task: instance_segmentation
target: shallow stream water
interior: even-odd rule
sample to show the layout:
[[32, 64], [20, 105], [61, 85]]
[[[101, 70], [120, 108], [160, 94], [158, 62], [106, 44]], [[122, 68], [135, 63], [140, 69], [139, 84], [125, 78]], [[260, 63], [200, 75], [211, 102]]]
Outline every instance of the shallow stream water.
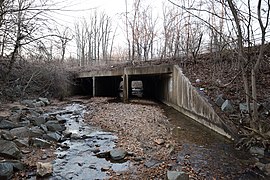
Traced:
[[108, 169], [118, 172], [126, 170], [129, 166], [131, 162], [124, 162], [118, 163], [109, 161], [104, 158], [98, 158], [96, 155], [97, 152], [100, 153], [109, 151], [113, 149], [118, 138], [113, 134], [109, 132], [105, 132], [98, 128], [94, 127], [84, 124], [83, 120], [83, 116], [85, 112], [85, 107], [81, 105], [77, 104], [73, 104], [66, 107], [66, 110], [72, 112], [61, 116], [67, 120], [66, 125], [67, 129], [67, 133], [72, 133], [70, 140], [64, 141], [62, 144], [70, 148], [67, 149], [63, 148], [58, 148], [56, 152], [58, 158], [54, 161], [53, 166], [54, 171], [53, 175], [50, 179], [58, 180], [69, 179], [79, 180], [104, 179], [108, 179], [109, 177], [107, 173]]
[[204, 177], [206, 179], [244, 179], [253, 179], [253, 177], [257, 180], [257, 174], [250, 169], [249, 164], [251, 164], [254, 160], [248, 152], [236, 150], [232, 141], [224, 137], [205, 127], [191, 119], [187, 117], [170, 107], [164, 105], [162, 107], [165, 111], [166, 115], [169, 119], [171, 126], [171, 130], [172, 134], [181, 145], [182, 146], [177, 158], [178, 165], [173, 168], [179, 170], [183, 164], [188, 163], [194, 168], [195, 172], [198, 172], [200, 176]]
[[[181, 170], [188, 163], [198, 175], [204, 179], [257, 179], [256, 174], [247, 170], [253, 161], [248, 153], [235, 150], [233, 143], [229, 140], [203, 126], [191, 119], [187, 117], [170, 107], [163, 105], [158, 105], [164, 110], [166, 115], [169, 119], [171, 131], [176, 140], [181, 146], [180, 150], [177, 154], [177, 164], [174, 165], [171, 170]], [[109, 132], [105, 132], [98, 128], [84, 124], [83, 113], [93, 113], [88, 108], [85, 112], [86, 107], [79, 104], [73, 104], [66, 107], [66, 111], [73, 112], [60, 115], [67, 120], [66, 125], [67, 129], [67, 133], [72, 133], [71, 138], [61, 144], [69, 147], [69, 149], [59, 147], [56, 152], [58, 157], [54, 162], [53, 167], [54, 171], [53, 175], [50, 179], [60, 180], [65, 179], [107, 179], [110, 177], [107, 173], [109, 169], [118, 172], [128, 170], [131, 165], [130, 161], [118, 163], [112, 162], [103, 158], [99, 158], [95, 155], [97, 152], [105, 152], [113, 149], [117, 140], [117, 136]]]

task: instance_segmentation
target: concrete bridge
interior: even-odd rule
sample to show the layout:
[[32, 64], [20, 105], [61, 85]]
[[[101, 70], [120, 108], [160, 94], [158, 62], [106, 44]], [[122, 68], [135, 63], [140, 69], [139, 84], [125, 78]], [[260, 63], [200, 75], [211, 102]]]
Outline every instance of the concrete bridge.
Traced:
[[174, 108], [189, 117], [197, 121], [207, 127], [229, 138], [233, 139], [233, 133], [216, 113], [207, 99], [201, 96], [197, 89], [191, 85], [190, 81], [184, 75], [178, 65], [161, 65], [159, 66], [129, 67], [106, 70], [94, 71], [86, 71], [78, 74], [77, 79], [80, 84], [80, 90], [85, 92], [86, 94], [94, 96], [106, 96], [117, 97], [119, 94], [119, 87], [122, 80], [123, 87], [123, 98], [124, 102], [128, 102], [128, 100], [131, 95], [131, 81], [142, 81], [143, 85], [143, 93], [146, 98], [154, 98]]

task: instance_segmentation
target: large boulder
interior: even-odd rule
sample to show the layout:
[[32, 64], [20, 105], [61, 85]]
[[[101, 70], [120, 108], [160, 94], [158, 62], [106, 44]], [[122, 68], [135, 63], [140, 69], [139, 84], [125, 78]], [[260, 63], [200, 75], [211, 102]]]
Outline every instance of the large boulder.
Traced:
[[22, 156], [21, 152], [15, 143], [11, 141], [1, 140], [0, 141], [0, 155], [6, 157], [16, 159], [20, 159]]

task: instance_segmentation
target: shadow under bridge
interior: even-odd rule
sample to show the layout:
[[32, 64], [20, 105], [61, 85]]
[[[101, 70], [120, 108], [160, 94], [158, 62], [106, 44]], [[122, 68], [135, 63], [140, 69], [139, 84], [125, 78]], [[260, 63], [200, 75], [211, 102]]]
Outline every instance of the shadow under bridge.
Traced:
[[135, 95], [138, 90], [141, 93], [143, 98], [152, 98], [159, 99], [165, 96], [169, 90], [171, 81], [172, 81], [171, 74], [173, 71], [173, 66], [167, 65], [162, 66], [156, 66], [134, 67], [130, 67], [114, 69], [109, 70], [93, 71], [82, 72], [78, 74], [77, 79], [77, 94], [84, 95], [88, 95], [94, 97], [117, 97], [119, 96], [123, 98], [124, 102], [127, 102], [129, 98]]

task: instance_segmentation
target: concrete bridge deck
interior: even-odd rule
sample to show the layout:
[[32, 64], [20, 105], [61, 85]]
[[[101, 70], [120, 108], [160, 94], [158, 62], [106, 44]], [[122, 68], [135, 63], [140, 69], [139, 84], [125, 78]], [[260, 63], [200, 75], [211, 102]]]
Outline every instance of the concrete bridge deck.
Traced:
[[182, 113], [215, 131], [229, 138], [233, 138], [234, 136], [232, 132], [223, 121], [216, 113], [212, 107], [206, 99], [202, 97], [196, 88], [192, 86], [188, 79], [184, 75], [178, 65], [159, 65], [157, 66], [131, 67], [116, 68], [111, 70], [89, 71], [78, 73], [77, 79], [79, 80], [80, 86], [88, 95], [97, 96], [110, 96], [115, 97], [119, 95], [119, 90], [120, 84], [122, 81], [123, 101], [127, 102], [132, 93], [131, 92], [131, 82], [140, 80], [143, 84], [143, 93], [145, 97], [157, 99], [166, 104], [173, 107]]

